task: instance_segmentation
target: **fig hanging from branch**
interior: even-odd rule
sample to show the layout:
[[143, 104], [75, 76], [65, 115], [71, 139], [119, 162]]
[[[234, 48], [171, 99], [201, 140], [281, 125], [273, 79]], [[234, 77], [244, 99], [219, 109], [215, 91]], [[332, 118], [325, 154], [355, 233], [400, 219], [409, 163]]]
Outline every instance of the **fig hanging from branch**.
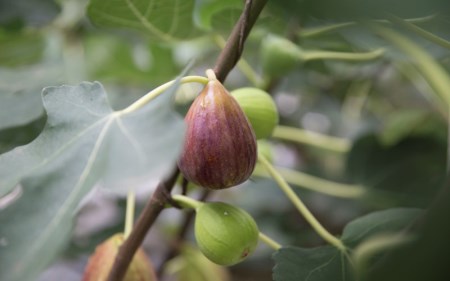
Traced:
[[180, 170], [188, 180], [200, 186], [211, 189], [222, 189], [237, 185], [248, 179], [252, 173], [257, 159], [257, 147], [255, 134], [245, 114], [237, 102], [215, 77], [212, 71], [207, 71], [210, 80], [192, 104], [185, 118], [187, 128], [183, 151], [178, 163]]

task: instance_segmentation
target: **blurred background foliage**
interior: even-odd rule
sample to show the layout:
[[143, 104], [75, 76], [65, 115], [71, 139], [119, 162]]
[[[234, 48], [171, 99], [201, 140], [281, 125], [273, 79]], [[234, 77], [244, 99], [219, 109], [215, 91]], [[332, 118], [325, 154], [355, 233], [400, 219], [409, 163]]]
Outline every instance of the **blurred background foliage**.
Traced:
[[[447, 1], [396, 0], [382, 1], [281, 0], [269, 2], [247, 41], [243, 57], [247, 65], [240, 65], [230, 74], [225, 84], [230, 90], [245, 86], [262, 87], [274, 97], [280, 114], [280, 124], [344, 139], [351, 143], [348, 152], [342, 153], [273, 138], [268, 140], [271, 157], [276, 166], [304, 172], [323, 179], [362, 186], [364, 193], [356, 198], [335, 197], [300, 188], [296, 189], [318, 219], [334, 234], [339, 234], [349, 221], [372, 211], [393, 207], [429, 207], [448, 182], [448, 106], [413, 64], [415, 59], [387, 41], [365, 24], [370, 20], [378, 20], [379, 24], [389, 26], [425, 50], [447, 73], [450, 69], [450, 53], [448, 48], [392, 21], [386, 21], [386, 15], [394, 15], [409, 21], [444, 40], [450, 40], [450, 15]], [[125, 12], [118, 8], [125, 1], [49, 0], [0, 0], [0, 153], [28, 143], [41, 132], [46, 119], [40, 96], [43, 87], [64, 84], [77, 84], [82, 81], [100, 81], [106, 88], [113, 108], [123, 108], [153, 88], [174, 78], [191, 59], [196, 59], [192, 74], [203, 75], [204, 70], [213, 66], [221, 45], [237, 19], [243, 6], [242, 1], [184, 1], [181, 25], [172, 27], [171, 10], [156, 15], [163, 35], [154, 33], [130, 20], [122, 24], [112, 18]], [[255, 218], [262, 230], [283, 244], [307, 247], [322, 245], [322, 241], [276, 188], [274, 181], [255, 176], [241, 187], [214, 194], [213, 199], [231, 202], [248, 210]], [[126, 201], [104, 191], [95, 191], [80, 209], [72, 240], [60, 258], [38, 280], [79, 280], [88, 257], [99, 243], [122, 229]], [[357, 62], [323, 59], [296, 61], [286, 68], [272, 70], [273, 65], [264, 65], [263, 45], [271, 34], [289, 40], [302, 51], [369, 52], [382, 48], [383, 54], [371, 60]], [[225, 270], [212, 265], [204, 266], [223, 280], [271, 280], [271, 250], [261, 245], [256, 254], [244, 263]], [[154, 263], [158, 265], [179, 224], [180, 212], [172, 210], [164, 212], [144, 244]], [[167, 266], [168, 280], [202, 280], [189, 263], [205, 264], [192, 247], [187, 245], [182, 255]], [[177, 94], [177, 109], [182, 115], [200, 88], [187, 85]], [[148, 196], [143, 194], [138, 199], [140, 208]], [[437, 224], [442, 218], [437, 216], [428, 223]], [[180, 276], [198, 276], [186, 279]], [[448, 192], [442, 195], [449, 200]], [[144, 5], [147, 1], [135, 1]], [[188, 257], [180, 262], [184, 254]]]

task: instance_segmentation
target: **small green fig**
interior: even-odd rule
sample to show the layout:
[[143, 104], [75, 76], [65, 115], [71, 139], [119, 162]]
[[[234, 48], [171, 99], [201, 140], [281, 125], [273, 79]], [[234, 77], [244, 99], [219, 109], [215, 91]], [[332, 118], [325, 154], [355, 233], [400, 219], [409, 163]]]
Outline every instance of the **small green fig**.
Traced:
[[231, 281], [231, 277], [227, 269], [212, 262], [204, 256], [200, 250], [192, 245], [185, 243], [180, 246], [180, 254], [175, 258], [169, 261], [166, 267], [166, 271], [169, 275], [173, 275], [177, 281]]
[[[115, 234], [97, 247], [94, 254], [90, 258], [85, 270], [82, 281], [106, 281], [113, 265], [115, 259], [118, 253], [118, 249], [124, 240], [123, 234]], [[157, 279], [150, 262], [146, 255], [142, 249], [138, 249], [130, 265], [129, 266], [123, 281], [156, 281]]]
[[184, 145], [178, 164], [180, 170], [188, 180], [200, 186], [212, 189], [222, 189], [237, 185], [248, 179], [252, 173], [257, 159], [257, 146], [254, 132], [245, 114], [237, 102], [227, 91], [219, 81], [212, 78], [194, 101], [185, 117], [185, 121], [187, 126]]
[[246, 87], [248, 88], [242, 88], [232, 91], [231, 94], [237, 101], [243, 110], [250, 122], [255, 133], [257, 139], [261, 139], [270, 137], [275, 127], [278, 125], [279, 119], [277, 108], [271, 96], [263, 90], [256, 88]]
[[231, 205], [219, 202], [211, 202], [203, 204], [196, 210], [195, 227], [195, 235], [197, 243], [201, 251], [208, 259], [217, 264], [229, 266], [242, 261], [254, 251], [258, 243], [259, 231], [256, 223], [248, 213]]
[[261, 46], [261, 56], [263, 72], [268, 75], [272, 77], [279, 77], [284, 75], [288, 73], [294, 69], [296, 65], [300, 62], [301, 50], [299, 47], [290, 41], [284, 38], [273, 35], [270, 35], [263, 39]]

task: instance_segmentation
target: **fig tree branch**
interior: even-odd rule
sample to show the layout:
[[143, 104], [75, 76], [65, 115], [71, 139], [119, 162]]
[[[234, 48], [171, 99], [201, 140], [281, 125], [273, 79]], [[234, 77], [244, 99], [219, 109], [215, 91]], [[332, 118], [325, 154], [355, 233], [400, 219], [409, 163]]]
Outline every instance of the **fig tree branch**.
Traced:
[[172, 189], [179, 174], [178, 166], [176, 166], [168, 177], [159, 183], [155, 191], [141, 213], [132, 231], [129, 236], [120, 247], [116, 258], [108, 278], [109, 281], [120, 281], [122, 280], [135, 253], [142, 243], [148, 231], [168, 201], [168, 197]]
[[214, 71], [218, 80], [222, 82], [224, 81], [229, 73], [235, 66], [242, 54], [245, 41], [263, 8], [267, 2], [267, 0], [247, 0], [245, 6], [244, 10], [237, 23], [234, 27], [222, 51], [219, 55], [214, 68]]
[[[110, 273], [108, 277], [108, 281], [122, 281], [128, 267], [135, 253], [141, 244], [152, 225], [169, 200], [170, 193], [172, 190], [179, 172], [179, 168], [175, 165], [174, 169], [168, 177], [159, 183], [155, 191], [140, 215], [129, 237], [125, 241], [120, 248]], [[228, 74], [237, 63], [243, 51], [244, 43], [250, 31], [268, 0], [247, 0], [245, 6], [244, 10], [234, 28], [226, 43], [225, 47], [219, 55], [214, 70], [219, 81], [223, 82]]]

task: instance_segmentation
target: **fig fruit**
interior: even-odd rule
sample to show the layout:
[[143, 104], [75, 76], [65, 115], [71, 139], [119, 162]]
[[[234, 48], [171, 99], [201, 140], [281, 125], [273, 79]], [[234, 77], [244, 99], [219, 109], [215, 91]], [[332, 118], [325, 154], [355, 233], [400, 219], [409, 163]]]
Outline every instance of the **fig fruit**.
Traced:
[[254, 251], [258, 243], [259, 231], [256, 223], [250, 215], [243, 210], [228, 204], [217, 202], [204, 203], [196, 210], [195, 227], [195, 237], [200, 250], [208, 259], [217, 264], [229, 266], [237, 263], [243, 260]]
[[270, 35], [263, 39], [261, 46], [261, 57], [263, 72], [268, 75], [272, 77], [280, 77], [285, 75], [294, 69], [296, 65], [298, 65], [301, 60], [301, 56], [302, 50], [296, 45], [290, 41], [284, 38], [273, 35]]
[[267, 138], [271, 135], [279, 120], [278, 112], [275, 103], [270, 95], [264, 91], [257, 88], [242, 88], [232, 91], [231, 94], [237, 101], [243, 110], [250, 122], [255, 133], [257, 139]]
[[[90, 258], [85, 270], [82, 281], [106, 281], [118, 252], [120, 246], [124, 240], [124, 235], [119, 233], [114, 235], [97, 247], [94, 254]], [[123, 281], [156, 281], [157, 279], [150, 262], [146, 255], [142, 249], [139, 248], [130, 264]]]
[[183, 243], [180, 248], [180, 254], [169, 261], [166, 267], [166, 271], [169, 275], [173, 275], [177, 281], [231, 281], [231, 277], [227, 269], [212, 262], [204, 256], [198, 248], [186, 243]]
[[200, 186], [212, 189], [222, 189], [237, 185], [247, 180], [253, 171], [257, 157], [257, 146], [254, 132], [245, 114], [237, 102], [228, 92], [218, 80], [211, 79], [192, 104], [185, 118], [187, 127], [184, 145], [178, 164], [180, 170], [188, 180]]

